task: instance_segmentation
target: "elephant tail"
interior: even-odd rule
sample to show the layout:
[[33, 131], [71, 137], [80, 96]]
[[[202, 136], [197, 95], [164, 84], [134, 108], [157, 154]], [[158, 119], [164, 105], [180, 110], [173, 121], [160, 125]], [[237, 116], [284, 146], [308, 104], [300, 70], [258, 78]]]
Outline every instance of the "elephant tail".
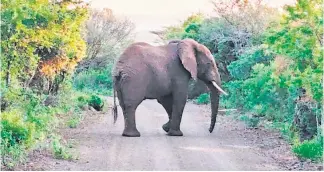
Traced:
[[114, 118], [114, 125], [116, 123], [118, 115], [118, 112], [116, 102], [116, 90], [114, 85], [113, 87], [113, 95], [114, 103], [112, 111]]

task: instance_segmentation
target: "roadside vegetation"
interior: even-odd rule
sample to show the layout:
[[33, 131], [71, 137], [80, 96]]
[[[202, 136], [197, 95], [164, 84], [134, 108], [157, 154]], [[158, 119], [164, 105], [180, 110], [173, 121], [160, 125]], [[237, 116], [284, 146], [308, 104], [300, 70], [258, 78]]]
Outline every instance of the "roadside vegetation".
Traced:
[[[92, 10], [85, 3], [67, 0], [56, 1], [40, 0], [1, 0], [1, 70], [0, 74], [1, 120], [1, 169], [11, 170], [18, 164], [24, 162], [29, 152], [35, 149], [46, 148], [57, 158], [68, 159], [75, 158], [69, 151], [69, 145], [60, 135], [58, 131], [61, 126], [76, 128], [84, 117], [83, 111], [90, 110], [102, 111], [105, 105], [104, 96], [112, 95], [112, 80], [111, 75], [115, 60], [126, 46], [132, 43], [132, 33], [134, 26], [129, 20], [116, 17], [110, 9], [104, 9], [100, 11]], [[323, 120], [322, 116], [323, 96], [323, 10], [323, 0], [298, 0], [296, 5], [287, 7], [281, 12], [263, 5], [259, 2], [214, 0], [214, 7], [218, 17], [207, 18], [202, 14], [194, 14], [177, 26], [168, 27], [161, 35], [165, 40], [174, 39], [192, 38], [205, 45], [211, 50], [217, 63], [223, 82], [223, 87], [231, 95], [222, 97], [222, 107], [239, 109], [241, 114], [240, 118], [251, 128], [259, 126], [262, 120], [270, 128], [280, 130], [284, 138], [293, 145], [292, 150], [298, 157], [318, 161], [323, 160]], [[209, 104], [207, 89], [193, 82], [191, 90], [201, 90], [199, 94], [195, 93], [190, 95], [199, 104]]]
[[[281, 11], [262, 5], [262, 1], [236, 1], [214, 0], [213, 4], [217, 17], [206, 18], [203, 14], [194, 14], [178, 25], [169, 27], [158, 34], [165, 40], [192, 38], [205, 45], [210, 49], [216, 60], [223, 83], [223, 87], [231, 94], [222, 97], [222, 106], [228, 108], [235, 108], [240, 110], [241, 115], [240, 119], [246, 122], [248, 127], [257, 127], [262, 120], [270, 128], [280, 130], [284, 138], [292, 144], [292, 151], [299, 157], [319, 161], [323, 159], [322, 107], [323, 103], [323, 27], [323, 0], [312, 1], [300, 0], [293, 6], [287, 6]], [[194, 100], [199, 104], [209, 103], [206, 89], [199, 89], [203, 92]]]
[[[64, 127], [76, 128], [84, 116], [82, 111], [90, 109], [102, 111], [105, 104], [102, 95], [109, 95], [111, 86], [111, 79], [110, 75], [114, 60], [120, 51], [123, 45], [127, 45], [128, 38], [132, 29], [132, 25], [129, 21], [116, 18], [109, 9], [101, 11], [91, 11], [85, 3], [65, 0], [52, 2], [45, 0], [38, 1], [28, 0], [17, 0], [13, 1], [3, 0], [1, 4], [1, 93], [1, 169], [10, 170], [20, 163], [24, 162], [29, 152], [36, 149], [44, 148], [50, 151], [55, 158], [68, 159], [74, 158], [68, 149], [69, 145], [59, 134], [58, 129]], [[98, 23], [103, 22], [107, 28], [98, 28], [90, 22]], [[110, 43], [100, 42], [102, 37], [104, 41], [113, 41]], [[101, 44], [100, 48], [96, 47]]]

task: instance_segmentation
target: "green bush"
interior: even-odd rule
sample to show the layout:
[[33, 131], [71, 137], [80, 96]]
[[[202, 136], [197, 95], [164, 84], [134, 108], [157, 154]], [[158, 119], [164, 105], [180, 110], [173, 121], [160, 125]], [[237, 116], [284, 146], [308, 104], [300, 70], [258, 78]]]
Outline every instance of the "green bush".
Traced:
[[78, 125], [80, 121], [79, 122], [79, 118], [71, 118], [67, 123], [70, 128], [76, 128]]
[[298, 156], [302, 158], [305, 158], [313, 160], [322, 160], [323, 158], [323, 136], [321, 136], [311, 140], [307, 140], [301, 143], [297, 143], [297, 144], [293, 146], [293, 152]]
[[[9, 143], [7, 142], [1, 144], [1, 160], [2, 158], [1, 165], [2, 165], [6, 168], [4, 169], [12, 170], [18, 164], [25, 161], [26, 159], [26, 153], [25, 149], [26, 149], [24, 145], [19, 145], [17, 144], [13, 146], [9, 146], [5, 144]], [[4, 142], [4, 140], [1, 141]], [[2, 170], [4, 170], [3, 168]]]
[[244, 121], [244, 123], [245, 123], [247, 127], [252, 128], [253, 128], [257, 127], [260, 121], [260, 118], [259, 117], [244, 115], [243, 115], [239, 117], [239, 120]]
[[260, 121], [260, 118], [258, 117], [253, 117], [249, 118], [249, 120], [247, 122], [248, 127], [254, 128], [257, 127]]
[[70, 118], [67, 123], [70, 128], [76, 128], [79, 124], [83, 118], [83, 117], [82, 113], [78, 112], [75, 112]]
[[89, 98], [86, 96], [79, 96], [77, 99], [77, 106], [80, 108], [82, 108], [88, 104], [88, 102]]
[[34, 140], [35, 131], [36, 127], [35, 123], [27, 122], [29, 121], [24, 120], [24, 118], [21, 111], [17, 110], [12, 110], [10, 111], [2, 112], [1, 115], [1, 137], [2, 141], [1, 144], [4, 144], [9, 147], [18, 144], [22, 144], [26, 146], [28, 146], [32, 144]]
[[17, 163], [22, 162], [25, 158], [25, 150], [34, 144], [36, 140], [35, 136], [37, 131], [35, 123], [32, 123], [25, 120], [24, 119], [22, 111], [16, 109], [13, 110], [7, 111], [1, 113], [1, 155], [2, 161], [1, 163], [9, 169], [12, 169]]
[[197, 97], [196, 102], [198, 104], [208, 104], [210, 101], [210, 97], [209, 93], [205, 93], [201, 94], [201, 95]]
[[[55, 129], [59, 122], [59, 118], [55, 114], [62, 114], [71, 115], [69, 123], [70, 127], [76, 127], [81, 120], [82, 120], [79, 105], [89, 104], [86, 96], [82, 93], [80, 93], [73, 91], [63, 91], [58, 93], [55, 97], [58, 101], [57, 106], [44, 106], [44, 100], [48, 97], [45, 95], [38, 95], [27, 89], [23, 90], [9, 89], [1, 93], [1, 96], [10, 102], [10, 106], [9, 106], [1, 112], [1, 150], [2, 164], [6, 166], [7, 169], [12, 169], [18, 163], [23, 161], [29, 149], [49, 138], [49, 136]], [[65, 158], [68, 156], [63, 153], [58, 143], [53, 144], [56, 150], [55, 156]]]
[[102, 99], [98, 96], [96, 95], [92, 95], [89, 100], [88, 102], [90, 107], [91, 106], [98, 111], [101, 111], [104, 105], [104, 103]]
[[51, 144], [52, 142], [52, 151], [54, 155], [55, 158], [60, 159], [72, 159], [72, 155], [68, 152], [67, 147], [63, 144], [62, 143], [62, 139], [58, 136], [53, 136], [52, 140]]
[[84, 96], [80, 96], [77, 98], [78, 102], [84, 103], [87, 102], [87, 98]]
[[[83, 8], [69, 9], [67, 4], [76, 5], [80, 2], [68, 2], [62, 1], [53, 3], [49, 1], [19, 0], [16, 1], [4, 0], [1, 3], [1, 42], [1, 68], [0, 75], [2, 82], [0, 83], [1, 113], [1, 168], [8, 169], [13, 169], [15, 165], [25, 159], [28, 151], [43, 143], [44, 139], [49, 139], [50, 134], [54, 132], [58, 121], [58, 117], [69, 111], [77, 110], [75, 97], [67, 90], [71, 89], [69, 82], [75, 66], [85, 56], [86, 50], [86, 42], [82, 38], [82, 34], [84, 30], [83, 26], [88, 17], [88, 8]], [[68, 25], [70, 29], [62, 29]]]
[[107, 95], [111, 95], [112, 86], [113, 83], [111, 71], [112, 71], [113, 65], [111, 62], [106, 68], [102, 69], [90, 69], [82, 71], [74, 76], [73, 82], [73, 86], [78, 90], [82, 91], [83, 92], [92, 93], [94, 92], [100, 94]]

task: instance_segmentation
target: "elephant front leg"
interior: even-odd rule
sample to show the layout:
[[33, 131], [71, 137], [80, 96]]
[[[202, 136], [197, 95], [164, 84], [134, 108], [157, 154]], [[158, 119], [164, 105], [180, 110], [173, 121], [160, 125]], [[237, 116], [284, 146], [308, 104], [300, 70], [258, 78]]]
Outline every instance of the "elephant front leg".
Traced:
[[135, 116], [135, 109], [137, 108], [127, 108], [129, 109], [125, 109], [124, 113], [124, 117], [125, 127], [122, 136], [131, 137], [140, 137], [140, 133], [137, 129], [136, 127]]
[[180, 125], [184, 108], [186, 103], [187, 95], [187, 94], [186, 90], [180, 90], [174, 94], [173, 99], [172, 114], [170, 124], [170, 128], [168, 132], [168, 135], [173, 136], [183, 136], [183, 134], [181, 130], [180, 129]]

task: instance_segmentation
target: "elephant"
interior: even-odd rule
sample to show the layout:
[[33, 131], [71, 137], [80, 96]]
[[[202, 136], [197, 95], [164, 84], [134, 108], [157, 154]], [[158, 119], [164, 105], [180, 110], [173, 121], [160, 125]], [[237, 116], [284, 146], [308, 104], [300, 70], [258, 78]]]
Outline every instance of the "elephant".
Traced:
[[140, 137], [140, 132], [136, 129], [135, 111], [144, 99], [155, 99], [163, 106], [167, 113], [169, 120], [162, 127], [165, 132], [170, 136], [183, 136], [180, 125], [184, 108], [187, 101], [188, 88], [190, 79], [203, 81], [208, 87], [211, 93], [210, 99], [212, 112], [209, 133], [213, 131], [216, 121], [219, 103], [219, 97], [221, 93], [228, 95], [221, 87], [221, 79], [213, 56], [208, 48], [192, 39], [187, 38], [182, 40], [175, 40], [171, 41], [165, 45], [154, 46], [144, 42], [140, 42], [134, 43], [127, 47], [116, 62], [113, 72], [113, 85], [114, 103], [113, 107], [114, 123], [117, 121], [117, 113], [116, 96], [117, 96], [124, 115], [124, 130], [121, 136], [134, 137]]

